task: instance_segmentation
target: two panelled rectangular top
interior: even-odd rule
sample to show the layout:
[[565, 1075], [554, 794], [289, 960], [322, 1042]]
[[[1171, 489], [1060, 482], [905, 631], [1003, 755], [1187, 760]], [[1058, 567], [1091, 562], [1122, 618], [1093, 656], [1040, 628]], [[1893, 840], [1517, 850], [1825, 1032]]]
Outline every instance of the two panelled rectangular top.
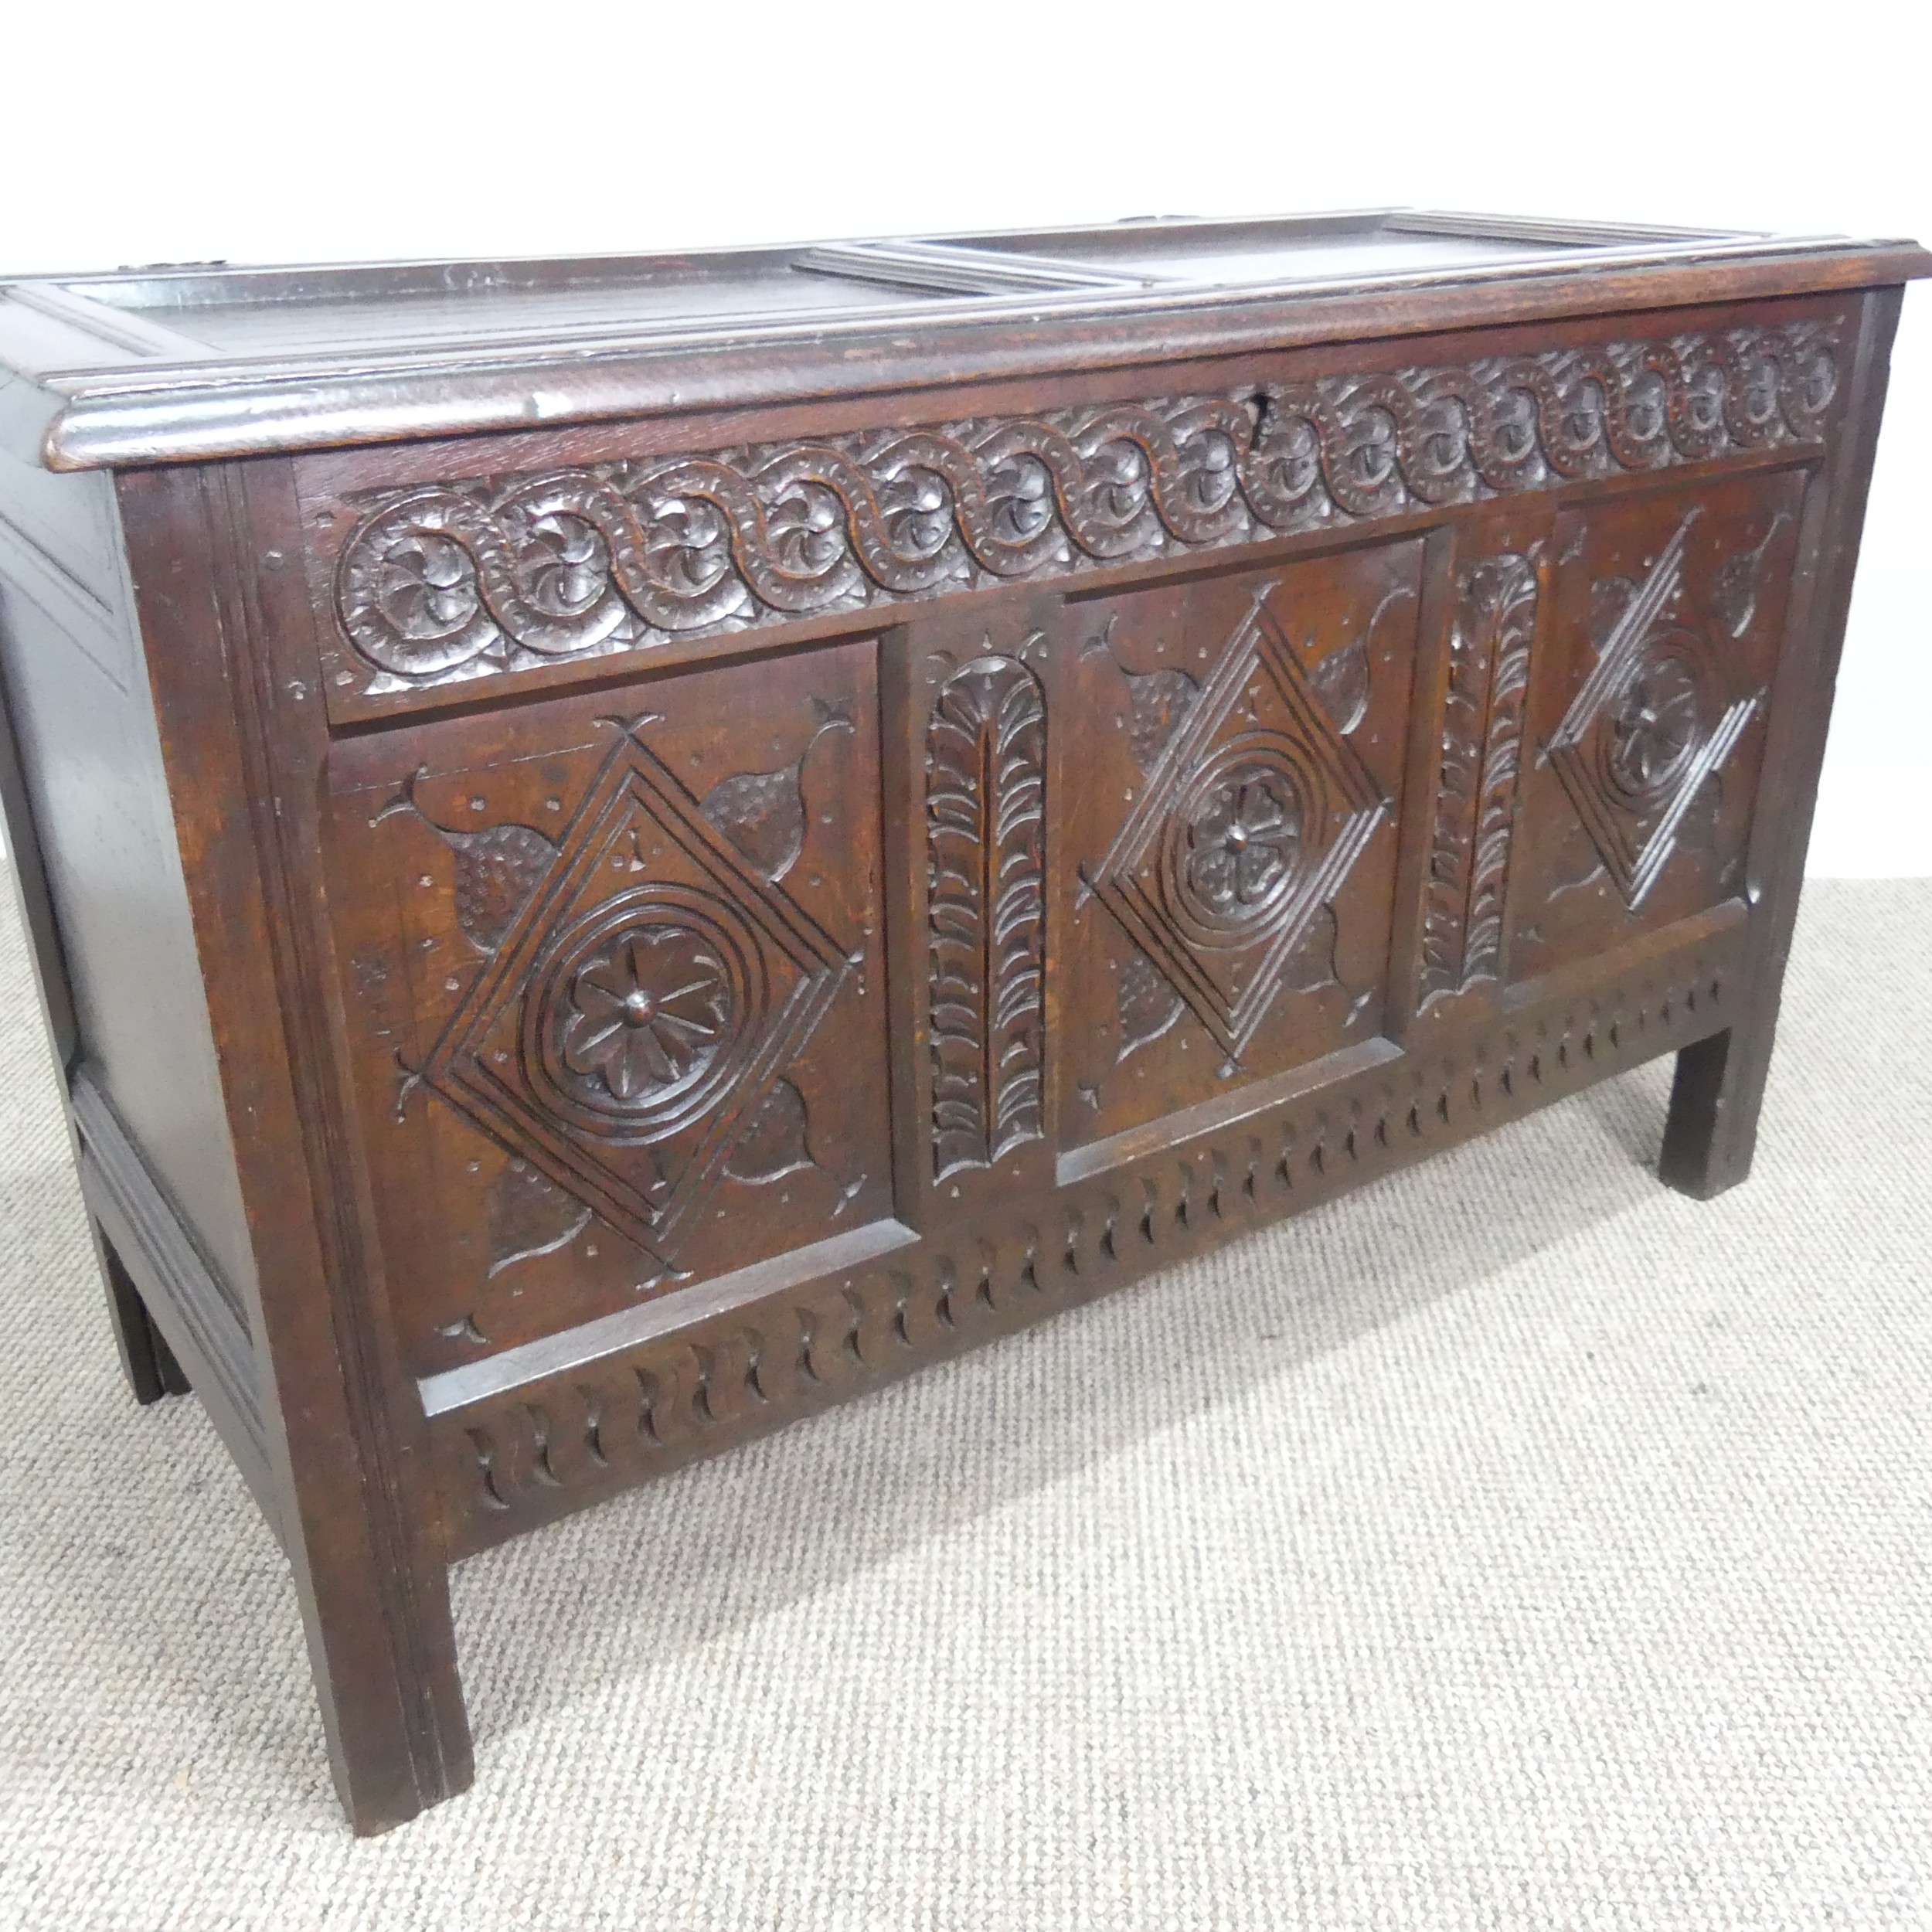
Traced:
[[1932, 259], [1913, 243], [1617, 226], [1382, 209], [1342, 215], [1229, 220], [1148, 219], [1099, 227], [871, 240], [660, 256], [257, 268], [196, 264], [0, 281], [0, 361], [60, 398], [42, 453], [54, 468], [129, 466], [497, 430], [1022, 375], [1043, 369], [1273, 347], [1588, 311], [1599, 312], [1895, 282], [1932, 271]]

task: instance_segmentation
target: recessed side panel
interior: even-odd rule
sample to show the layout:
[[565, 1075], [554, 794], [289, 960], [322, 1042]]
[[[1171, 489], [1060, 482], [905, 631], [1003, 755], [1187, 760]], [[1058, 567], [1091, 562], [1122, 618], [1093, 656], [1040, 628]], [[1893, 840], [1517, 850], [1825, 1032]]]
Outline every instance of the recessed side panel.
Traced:
[[1053, 1009], [1062, 1030], [1055, 1136], [1063, 1154], [1374, 1039], [1381, 1029], [1423, 543], [1406, 539], [1250, 570], [1215, 573], [1068, 604], [1056, 671], [1054, 770], [1064, 811], [1056, 876]]
[[240, 1190], [202, 969], [189, 876], [172, 813], [168, 776], [111, 497], [87, 479], [53, 478], [12, 460], [0, 464], [0, 675], [19, 767], [20, 802], [30, 813], [13, 835], [35, 845], [49, 916], [37, 935], [49, 968], [60, 968], [73, 1011], [56, 1019], [63, 1052], [91, 1063], [141, 1158], [202, 1250], [226, 1316], [245, 1331], [256, 1257]]
[[1763, 753], [1768, 696], [1782, 634], [1806, 472], [1794, 469], [1573, 508], [1557, 517], [1551, 539], [1550, 612], [1530, 696], [1531, 758], [1522, 776], [1523, 808], [1510, 886], [1509, 978], [1528, 980], [1682, 920], [1739, 893]]
[[349, 993], [381, 1226], [412, 1366], [432, 1373], [842, 1233], [890, 1209], [873, 644], [867, 641], [337, 744], [332, 866], [352, 941]]

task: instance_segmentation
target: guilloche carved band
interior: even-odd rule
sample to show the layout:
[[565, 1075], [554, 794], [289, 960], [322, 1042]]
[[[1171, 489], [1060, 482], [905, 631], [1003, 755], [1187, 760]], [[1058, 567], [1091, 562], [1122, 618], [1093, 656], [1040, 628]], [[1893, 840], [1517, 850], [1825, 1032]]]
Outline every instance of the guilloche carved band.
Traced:
[[652, 645], [670, 638], [1193, 550], [1818, 439], [1838, 389], [1840, 346], [1833, 325], [1804, 323], [1260, 387], [1233, 396], [1194, 396], [899, 430], [413, 488], [373, 503], [349, 536], [335, 566], [335, 612], [376, 693]]

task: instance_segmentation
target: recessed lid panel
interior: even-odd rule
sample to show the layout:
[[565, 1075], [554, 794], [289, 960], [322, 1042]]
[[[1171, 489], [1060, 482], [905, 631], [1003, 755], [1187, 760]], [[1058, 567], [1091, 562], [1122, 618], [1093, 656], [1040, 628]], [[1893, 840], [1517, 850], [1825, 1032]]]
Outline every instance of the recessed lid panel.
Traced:
[[825, 312], [836, 316], [903, 305], [908, 297], [872, 284], [796, 274], [791, 251], [703, 257], [225, 270], [222, 269], [70, 279], [60, 284], [69, 294], [107, 305], [222, 355], [294, 355], [626, 332], [740, 316], [800, 319]]
[[1087, 268], [1103, 267], [1153, 282], [1260, 285], [1375, 280], [1393, 275], [1518, 264], [1553, 256], [1574, 259], [1594, 248], [1623, 247], [1648, 238], [1618, 230], [1612, 239], [1591, 230], [1560, 240], [1553, 230], [1527, 236], [1503, 233], [1419, 232], [1388, 217], [1369, 216], [1295, 221], [1125, 223], [1109, 229], [948, 238], [954, 247], [978, 252], [1058, 260]]
[[1372, 211], [1369, 214], [1231, 221], [1167, 220], [1029, 233], [959, 236], [665, 257], [247, 269], [218, 265], [56, 278], [22, 284], [83, 326], [86, 308], [111, 310], [154, 356], [190, 361], [420, 352], [503, 342], [621, 337], [732, 324], [835, 325], [897, 309], [916, 311], [939, 298], [993, 304], [1021, 297], [1053, 304], [1226, 290], [1313, 288], [1486, 272], [1733, 245], [1742, 237]]

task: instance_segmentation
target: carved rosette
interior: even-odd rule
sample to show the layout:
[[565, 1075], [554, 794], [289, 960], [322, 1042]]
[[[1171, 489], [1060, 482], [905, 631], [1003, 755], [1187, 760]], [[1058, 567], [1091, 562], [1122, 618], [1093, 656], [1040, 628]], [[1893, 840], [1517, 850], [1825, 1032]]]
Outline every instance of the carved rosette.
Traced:
[[[668, 1266], [699, 1209], [733, 1164], [761, 1179], [777, 1158], [767, 1143], [787, 1140], [774, 1107], [803, 1103], [781, 1078], [835, 998], [849, 958], [773, 878], [763, 862], [774, 847], [794, 848], [787, 820], [774, 842], [766, 811], [744, 818], [742, 851], [633, 730], [614, 747], [547, 866], [532, 876], [486, 966], [455, 1008], [422, 1071], [423, 1081], [527, 1169], [518, 1199], [537, 1200], [539, 1175]], [[504, 1237], [509, 1254], [547, 1251], [520, 1231]], [[782, 807], [797, 797], [796, 772], [774, 791]]]
[[1524, 713], [1539, 597], [1539, 575], [1530, 557], [1507, 553], [1478, 562], [1458, 578], [1424, 923], [1422, 982], [1424, 1002], [1500, 975], [1503, 905], [1519, 775]]
[[1723, 662], [1701, 631], [1676, 620], [1673, 613], [1682, 594], [1685, 540], [1699, 512], [1688, 513], [1621, 612], [1596, 664], [1549, 742], [1549, 759], [1612, 879], [1633, 911], [1640, 907], [1668, 861], [1686, 816], [1704, 783], [1719, 769], [1749, 723], [1759, 699], [1731, 692]]
[[[1315, 696], [1291, 646], [1266, 606], [1264, 591], [1240, 624], [1149, 769], [1148, 783], [1089, 883], [1150, 963], [1233, 1060], [1244, 1052], [1281, 989], [1315, 913], [1335, 893], [1366, 846], [1386, 808], [1373, 781]], [[1137, 968], [1132, 1000], [1142, 1019], [1129, 1036], [1124, 981], [1121, 998], [1124, 1053], [1173, 1022], [1148, 1023], [1158, 1007]]]
[[928, 866], [929, 998], [934, 1175], [939, 1180], [963, 1168], [989, 1168], [1019, 1145], [1042, 1138], [1044, 1055], [1044, 819], [1046, 714], [1043, 693], [1032, 670], [1014, 659], [987, 655], [968, 664], [946, 679], [934, 699], [927, 735], [927, 807]]
[[1219, 923], [1237, 934], [1268, 920], [1273, 909], [1295, 889], [1306, 854], [1304, 833], [1311, 813], [1304, 784], [1286, 747], [1256, 733], [1227, 747], [1192, 787], [1169, 822], [1165, 870], [1177, 900], [1199, 924]]
[[1818, 439], [1838, 389], [1837, 328], [1808, 323], [1282, 385], [1227, 396], [1184, 397], [892, 431], [416, 488], [368, 503], [335, 563], [335, 611], [371, 694], [512, 670], [716, 630], [1209, 547]]
[[706, 1111], [743, 1071], [753, 1023], [770, 1002], [764, 954], [747, 921], [716, 893], [657, 883], [609, 899], [550, 944], [524, 1003], [523, 1058], [533, 1083], [554, 1112], [587, 1133], [628, 1140], [658, 1139]]

